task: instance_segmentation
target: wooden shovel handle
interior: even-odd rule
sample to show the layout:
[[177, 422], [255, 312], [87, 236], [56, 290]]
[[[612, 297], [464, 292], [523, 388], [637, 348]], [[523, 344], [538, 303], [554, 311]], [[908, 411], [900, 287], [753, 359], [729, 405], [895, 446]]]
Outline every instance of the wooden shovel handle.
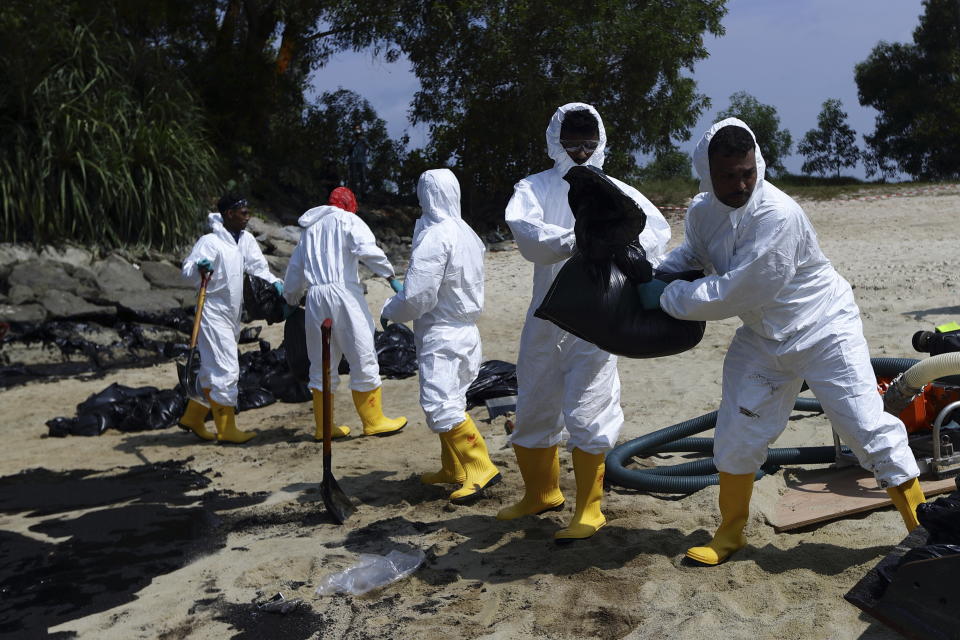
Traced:
[[332, 407], [330, 385], [330, 371], [331, 361], [330, 344], [332, 328], [332, 319], [326, 318], [321, 325], [322, 345], [322, 379], [323, 389], [322, 393], [323, 401], [323, 454], [326, 462], [331, 454], [332, 446]]
[[198, 295], [194, 322], [192, 330], [190, 345], [191, 352], [196, 347], [201, 319], [202, 309], [204, 305], [207, 285], [212, 275], [210, 271], [201, 274], [201, 284]]

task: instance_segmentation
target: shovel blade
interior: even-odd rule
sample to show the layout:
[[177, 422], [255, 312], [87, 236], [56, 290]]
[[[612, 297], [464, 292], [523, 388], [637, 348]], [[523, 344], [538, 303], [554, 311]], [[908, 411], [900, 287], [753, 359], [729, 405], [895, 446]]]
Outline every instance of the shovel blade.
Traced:
[[195, 375], [191, 375], [186, 363], [181, 361], [176, 361], [176, 367], [180, 384], [188, 398], [205, 404], [204, 394], [199, 381], [199, 376]]
[[338, 524], [343, 524], [348, 517], [355, 511], [355, 508], [346, 495], [341, 489], [333, 475], [329, 470], [325, 470], [321, 487], [321, 492], [326, 509]]

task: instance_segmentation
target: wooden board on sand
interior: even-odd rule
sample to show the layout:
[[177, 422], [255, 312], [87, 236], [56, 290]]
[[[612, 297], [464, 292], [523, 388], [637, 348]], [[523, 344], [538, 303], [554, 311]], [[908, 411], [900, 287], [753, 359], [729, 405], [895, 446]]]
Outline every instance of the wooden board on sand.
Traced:
[[[828, 521], [852, 514], [885, 507], [892, 504], [885, 490], [877, 487], [873, 475], [858, 467], [849, 467], [842, 469], [825, 468], [795, 471], [792, 478], [788, 479], [786, 492], [781, 496], [771, 523], [777, 533], [820, 522]], [[954, 478], [938, 480], [920, 478], [926, 497], [956, 490], [957, 486]]]

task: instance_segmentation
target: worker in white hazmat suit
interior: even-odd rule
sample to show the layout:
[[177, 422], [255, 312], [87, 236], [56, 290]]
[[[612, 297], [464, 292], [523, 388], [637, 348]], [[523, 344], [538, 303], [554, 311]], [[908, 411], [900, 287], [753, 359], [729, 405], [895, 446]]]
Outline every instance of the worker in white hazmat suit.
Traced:
[[804, 379], [821, 403], [836, 432], [888, 492], [910, 530], [917, 525], [916, 506], [924, 501], [915, 460], [908, 446], [905, 426], [895, 417], [884, 412], [860, 318], [850, 285], [841, 277], [821, 251], [813, 227], [798, 204], [764, 179], [765, 164], [752, 132], [742, 121], [731, 118], [714, 124], [697, 145], [693, 159], [702, 192], [694, 198], [687, 212], [683, 244], [669, 253], [660, 268], [670, 271], [701, 269], [710, 275], [692, 282], [648, 283], [639, 287], [648, 308], [659, 306], [668, 314], [679, 319], [709, 321], [739, 316], [743, 322], [728, 349], [723, 368], [722, 399], [716, 423], [714, 454], [720, 477], [719, 506], [723, 520], [710, 544], [689, 549], [686, 556], [704, 564], [717, 565], [746, 544], [744, 533], [755, 474], [766, 458], [768, 446], [782, 433]]
[[411, 258], [402, 291], [387, 301], [382, 311], [382, 323], [413, 321], [419, 370], [420, 400], [429, 428], [440, 437], [442, 470], [420, 476], [425, 484], [461, 484], [460, 488], [450, 494], [450, 501], [457, 503], [471, 501], [480, 496], [483, 489], [500, 481], [501, 475], [490, 459], [484, 439], [466, 410], [466, 391], [477, 376], [482, 358], [479, 332], [475, 323], [483, 308], [484, 284], [484, 244], [468, 224], [461, 219], [459, 182], [449, 168], [425, 171], [418, 180], [417, 191], [422, 213], [415, 226]]
[[235, 409], [238, 397], [239, 362], [237, 349], [243, 300], [243, 279], [244, 273], [272, 282], [282, 296], [282, 282], [272, 274], [255, 238], [245, 230], [251, 216], [246, 201], [235, 194], [226, 194], [218, 203], [219, 212], [208, 215], [210, 231], [199, 239], [182, 265], [182, 277], [193, 285], [199, 287], [202, 273], [211, 273], [206, 292], [198, 339], [200, 362], [199, 380], [210, 405], [217, 431], [216, 436], [205, 429], [204, 421], [209, 409], [203, 404], [191, 398], [179, 423], [203, 439], [243, 443], [253, 438], [256, 434], [238, 430], [235, 419]]
[[[575, 253], [574, 218], [567, 199], [569, 185], [562, 177], [578, 163], [602, 168], [606, 136], [600, 116], [592, 106], [578, 102], [561, 106], [551, 119], [546, 132], [547, 151], [555, 167], [520, 180], [504, 214], [522, 255], [534, 264], [533, 295], [521, 336], [517, 369], [518, 393], [515, 429], [511, 439], [526, 489], [522, 501], [498, 512], [498, 519], [508, 520], [559, 508], [565, 500], [559, 488], [558, 446], [564, 426], [569, 433], [568, 448], [572, 453], [577, 491], [575, 512], [569, 526], [554, 534], [557, 539], [587, 538], [607, 522], [600, 509], [605, 452], [615, 444], [623, 422], [616, 357], [546, 321], [533, 316], [564, 262]], [[619, 181], [613, 181], [644, 210], [647, 225], [638, 239], [654, 265], [670, 238], [669, 226], [658, 210], [637, 190]]]
[[[376, 274], [387, 279], [396, 292], [403, 287], [394, 277], [394, 269], [384, 253], [377, 245], [372, 230], [356, 215], [357, 205], [353, 192], [344, 187], [337, 187], [331, 194], [328, 205], [315, 207], [305, 212], [297, 222], [302, 228], [300, 240], [289, 262], [284, 282], [288, 304], [297, 304], [306, 290], [305, 329], [310, 368], [308, 385], [312, 392], [317, 441], [322, 439], [323, 387], [321, 326], [326, 317], [332, 320], [330, 352], [333, 368], [344, 355], [350, 367], [350, 384], [354, 405], [361, 420], [364, 435], [384, 435], [398, 431], [407, 424], [406, 417], [390, 418], [383, 415], [381, 381], [374, 339], [374, 324], [365, 300], [358, 270], [361, 261]], [[334, 426], [333, 438], [349, 435], [349, 426]], [[330, 375], [331, 399], [340, 381], [335, 370]]]

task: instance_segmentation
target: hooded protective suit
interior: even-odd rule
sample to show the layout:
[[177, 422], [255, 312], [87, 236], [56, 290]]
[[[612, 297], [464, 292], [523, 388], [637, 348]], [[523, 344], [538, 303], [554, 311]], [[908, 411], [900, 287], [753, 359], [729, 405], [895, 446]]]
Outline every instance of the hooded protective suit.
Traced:
[[[358, 216], [335, 206], [325, 205], [307, 210], [297, 222], [303, 228], [300, 240], [289, 262], [284, 281], [285, 298], [289, 304], [296, 305], [306, 289], [306, 336], [310, 363], [310, 388], [323, 392], [321, 325], [324, 319], [331, 318], [333, 322], [331, 338], [331, 361], [334, 367], [344, 355], [350, 366], [350, 388], [355, 391], [365, 392], [379, 388], [381, 384], [378, 361], [374, 343], [374, 325], [364, 297], [358, 271], [359, 261], [364, 262], [377, 276], [392, 277], [395, 272], [384, 253], [377, 245], [372, 231]], [[331, 393], [336, 390], [339, 380], [334, 370], [331, 374]]]
[[[593, 114], [599, 125], [599, 146], [584, 164], [602, 168], [606, 136], [601, 118], [592, 106], [582, 103], [570, 103], [560, 107], [552, 117], [546, 132], [547, 151], [555, 163], [553, 168], [530, 176], [516, 184], [514, 194], [507, 206], [505, 217], [522, 255], [534, 264], [533, 294], [522, 333], [517, 367], [518, 389], [516, 428], [512, 436], [512, 443], [527, 448], [546, 448], [558, 444], [564, 426], [570, 434], [568, 449], [578, 448], [592, 454], [604, 452], [614, 445], [623, 423], [616, 357], [533, 315], [563, 264], [575, 252], [574, 218], [567, 200], [569, 184], [561, 178], [576, 164], [560, 144], [560, 130], [565, 113], [584, 108]], [[611, 178], [624, 192], [635, 200], [647, 215], [646, 226], [639, 239], [651, 263], [656, 264], [670, 237], [669, 225], [657, 209], [634, 188]]]
[[737, 210], [722, 203], [714, 194], [710, 176], [708, 150], [711, 138], [722, 128], [731, 124], [751, 131], [742, 121], [732, 118], [716, 123], [700, 140], [692, 158], [701, 181], [701, 193], [694, 198], [686, 215], [684, 243], [666, 256], [660, 268], [668, 270], [702, 269], [710, 275], [692, 282], [676, 281], [668, 285], [660, 299], [662, 309], [673, 317], [691, 320], [716, 320], [737, 316], [743, 321], [732, 342], [724, 362], [722, 400], [718, 415], [714, 451], [717, 470], [732, 474], [754, 473], [765, 460], [767, 447], [783, 431], [804, 379], [820, 401], [835, 430], [883, 487], [896, 486], [918, 475], [917, 464], [907, 445], [905, 428], [897, 418], [884, 412], [852, 290], [820, 250], [815, 231], [797, 202], [763, 179], [765, 166], [759, 147], [755, 147], [757, 182], [748, 202]]
[[428, 170], [420, 176], [417, 189], [422, 214], [415, 226], [411, 260], [404, 281], [404, 289], [385, 303], [382, 315], [393, 322], [413, 321], [420, 376], [420, 403], [426, 415], [428, 427], [437, 434], [447, 431], [464, 420], [466, 405], [465, 392], [476, 377], [482, 360], [480, 336], [475, 323], [482, 310], [484, 289], [483, 243], [467, 223], [461, 220], [459, 183], [449, 169]]
[[255, 238], [247, 231], [242, 231], [237, 241], [223, 225], [221, 213], [210, 213], [208, 217], [210, 232], [199, 239], [182, 265], [182, 277], [198, 288], [201, 280], [197, 262], [206, 258], [213, 264], [213, 272], [207, 287], [198, 340], [198, 347], [201, 359], [199, 378], [202, 387], [211, 389], [210, 396], [216, 403], [230, 407], [237, 406], [239, 367], [237, 345], [243, 301], [243, 274], [247, 273], [271, 282], [280, 281], [271, 272]]

